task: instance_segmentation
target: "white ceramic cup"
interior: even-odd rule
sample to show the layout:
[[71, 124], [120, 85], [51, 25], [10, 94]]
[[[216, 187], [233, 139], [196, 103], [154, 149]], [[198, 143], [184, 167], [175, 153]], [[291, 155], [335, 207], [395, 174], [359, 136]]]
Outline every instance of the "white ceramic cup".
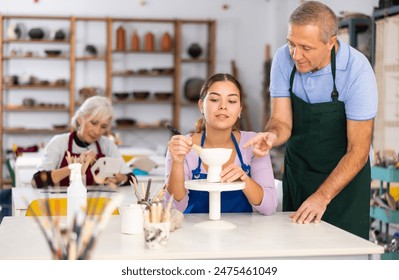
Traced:
[[122, 219], [121, 224], [121, 233], [128, 234], [138, 234], [142, 232], [143, 232], [143, 211], [140, 205], [136, 204], [127, 204], [129, 205], [122, 206], [121, 209], [121, 215]]

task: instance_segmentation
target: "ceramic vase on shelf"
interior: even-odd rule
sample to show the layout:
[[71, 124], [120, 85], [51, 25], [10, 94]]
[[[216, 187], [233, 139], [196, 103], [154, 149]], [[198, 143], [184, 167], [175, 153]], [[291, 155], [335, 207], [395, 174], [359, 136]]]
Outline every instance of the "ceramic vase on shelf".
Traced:
[[125, 51], [126, 49], [126, 34], [125, 30], [123, 26], [121, 26], [117, 29], [116, 34], [116, 50], [121, 51]]
[[202, 50], [201, 46], [197, 43], [194, 43], [190, 45], [188, 49], [188, 54], [193, 58], [197, 58], [202, 54]]
[[146, 51], [150, 51], [150, 52], [154, 51], [154, 34], [151, 32], [147, 32], [145, 36], [145, 43], [144, 50]]
[[161, 40], [161, 50], [167, 52], [172, 50], [172, 39], [169, 33], [167, 32], [165, 32], [162, 37]]
[[132, 34], [131, 41], [131, 50], [134, 51], [139, 51], [140, 49], [140, 40], [138, 35], [136, 31]]

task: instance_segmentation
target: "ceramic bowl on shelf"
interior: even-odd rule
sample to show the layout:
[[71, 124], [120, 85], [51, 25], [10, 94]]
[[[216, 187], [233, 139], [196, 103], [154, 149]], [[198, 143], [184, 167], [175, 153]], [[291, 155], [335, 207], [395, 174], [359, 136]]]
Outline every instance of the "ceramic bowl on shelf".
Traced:
[[147, 99], [149, 97], [150, 93], [149, 91], [135, 91], [134, 90], [133, 95], [136, 99]]
[[116, 124], [120, 126], [131, 126], [135, 125], [137, 121], [135, 119], [127, 118], [119, 118], [115, 120]]
[[160, 100], [169, 100], [173, 95], [173, 93], [171, 92], [155, 92], [154, 95], [155, 99]]
[[113, 97], [114, 95], [115, 99], [119, 101], [128, 99], [130, 96], [131, 95], [127, 92], [115, 92], [114, 94], [113, 92]]
[[68, 125], [66, 124], [54, 124], [53, 127], [55, 129], [61, 129], [59, 130], [63, 129], [67, 129]]
[[36, 100], [32, 98], [24, 98], [22, 102], [23, 106], [31, 107], [36, 105]]
[[44, 50], [44, 52], [45, 52], [47, 56], [58, 56], [63, 52], [60, 50]]

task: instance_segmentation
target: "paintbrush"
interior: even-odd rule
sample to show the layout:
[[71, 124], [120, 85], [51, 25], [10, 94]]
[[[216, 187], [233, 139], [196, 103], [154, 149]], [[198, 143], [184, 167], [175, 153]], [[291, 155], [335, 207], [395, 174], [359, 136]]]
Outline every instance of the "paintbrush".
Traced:
[[147, 201], [149, 200], [150, 191], [152, 179], [150, 177], [148, 180], [146, 191], [144, 200]]
[[[176, 128], [168, 124], [166, 125], [169, 130], [175, 135], [182, 135]], [[199, 156], [203, 148], [201, 146], [194, 144], [192, 144], [192, 148]]]

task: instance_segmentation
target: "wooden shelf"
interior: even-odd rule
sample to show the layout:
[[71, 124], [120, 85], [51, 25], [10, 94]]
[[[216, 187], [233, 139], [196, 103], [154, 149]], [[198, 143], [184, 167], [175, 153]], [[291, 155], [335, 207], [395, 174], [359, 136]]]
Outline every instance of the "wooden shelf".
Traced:
[[167, 23], [172, 24], [176, 23], [174, 19], [159, 19], [141, 18], [110, 18], [111, 22], [115, 22], [134, 23], [154, 23], [158, 24], [162, 23], [165, 24]]
[[16, 128], [4, 127], [3, 130], [3, 132], [5, 132], [9, 134], [56, 134], [65, 133], [69, 131], [70, 130], [64, 129], [44, 128], [40, 129], [41, 128], [36, 129], [22, 128]]
[[56, 16], [48, 16], [42, 15], [44, 16], [28, 15], [3, 15], [2, 17], [5, 19], [17, 19], [36, 20], [62, 20], [60, 21], [70, 20], [70, 17]]
[[106, 57], [104, 56], [84, 56], [80, 57], [76, 57], [76, 61], [104, 61], [104, 62], [106, 61]]
[[172, 55], [174, 54], [174, 50], [168, 51], [164, 51], [158, 50], [150, 51], [140, 50], [136, 51], [132, 50], [126, 50], [122, 51], [118, 50], [113, 50], [112, 53], [115, 54], [147, 54], [151, 55], [156, 54], [167, 54]]
[[141, 99], [130, 98], [123, 100], [116, 100], [114, 97], [113, 102], [113, 104], [118, 104], [122, 105], [129, 104], [171, 104], [173, 103], [173, 99], [172, 98], [165, 100], [160, 100], [155, 98]]
[[209, 63], [212, 61], [208, 58], [198, 58], [194, 59], [190, 58], [185, 58], [181, 59], [181, 62], [184, 63]]
[[69, 87], [67, 86], [47, 85], [49, 86], [37, 85], [19, 85], [17, 86], [6, 86], [2, 89], [7, 90], [27, 90], [25, 89], [34, 90], [69, 90]]
[[127, 130], [138, 129], [136, 130], [145, 129], [165, 129], [165, 127], [159, 125], [143, 124], [137, 124], [135, 125], [123, 125], [115, 126], [111, 129], [116, 130]]
[[3, 60], [14, 60], [12, 59], [19, 60], [69, 60], [70, 58], [71, 57], [63, 56], [5, 56], [4, 55]]
[[112, 76], [115, 77], [172, 77], [175, 75], [173, 74], [162, 74], [144, 73], [137, 73], [129, 74], [117, 73], [113, 73]]
[[52, 107], [36, 106], [10, 106], [8, 105], [4, 107], [4, 111], [9, 112], [24, 112], [31, 111], [50, 112], [67, 112], [70, 110], [66, 106], [62, 107], [50, 106]]
[[6, 44], [10, 43], [27, 44], [66, 44], [70, 45], [70, 41], [62, 40], [57, 40], [43, 39], [37, 40], [31, 39], [3, 39], [2, 43]]

